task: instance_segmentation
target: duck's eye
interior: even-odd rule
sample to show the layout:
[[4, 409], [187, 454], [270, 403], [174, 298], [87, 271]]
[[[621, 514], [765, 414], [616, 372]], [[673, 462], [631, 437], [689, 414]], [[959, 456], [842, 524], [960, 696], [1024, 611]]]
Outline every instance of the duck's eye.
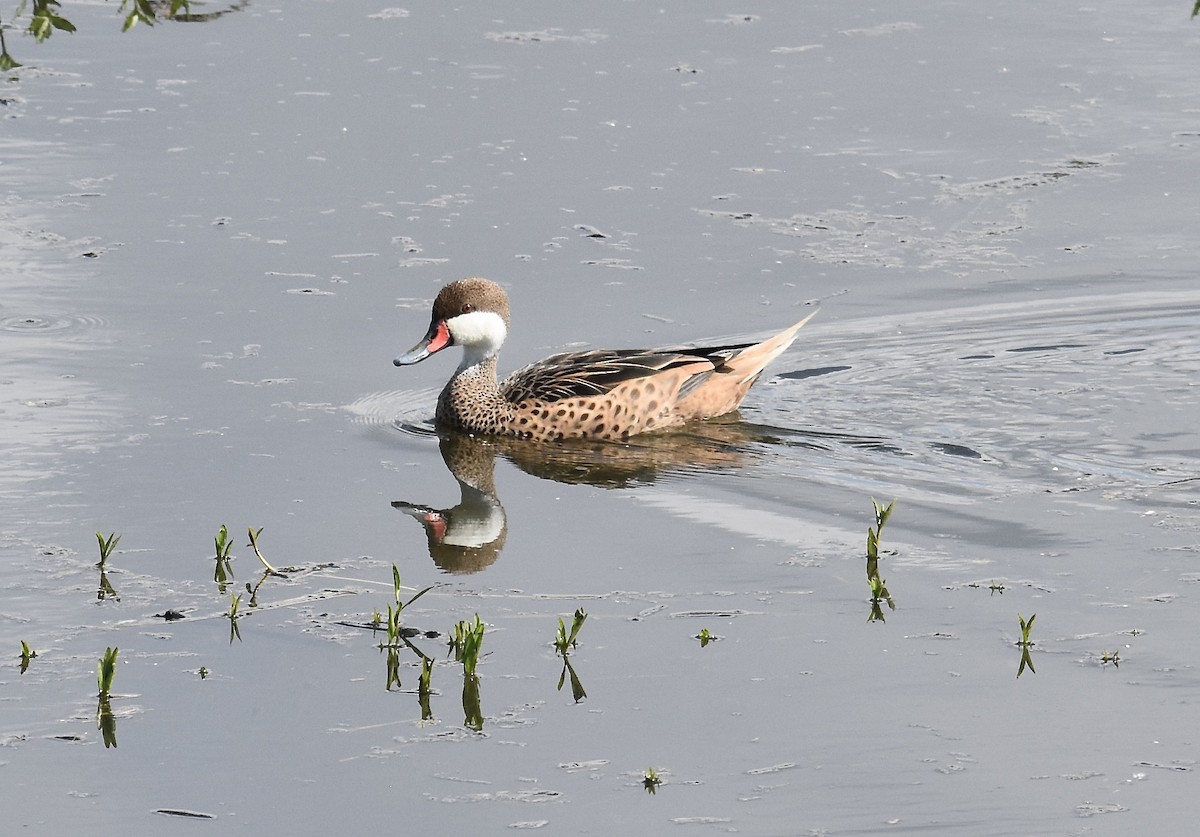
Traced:
[[464, 303], [461, 308], [461, 313], [466, 314], [470, 313], [475, 310], [475, 306], [470, 303]]

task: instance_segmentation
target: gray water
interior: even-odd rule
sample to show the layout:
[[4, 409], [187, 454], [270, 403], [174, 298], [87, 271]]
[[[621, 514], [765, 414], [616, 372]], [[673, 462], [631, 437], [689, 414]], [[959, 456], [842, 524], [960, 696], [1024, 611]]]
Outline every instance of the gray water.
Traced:
[[[327, 2], [254, 3], [214, 20], [120, 33], [112, 4], [69, 4], [79, 32], [38, 46], [9, 32], [9, 46], [27, 66], [0, 94], [0, 495], [0, 650], [0, 807], [9, 826], [30, 833], [194, 832], [197, 821], [157, 811], [200, 812], [218, 828], [311, 834], [402, 827], [449, 834], [535, 828], [562, 834], [742, 833], [1185, 834], [1192, 830], [1197, 760], [1200, 432], [1197, 428], [1200, 104], [1194, 61], [1200, 35], [1183, 2], [1048, 4], [615, 4], [361, 9]], [[429, 420], [452, 358], [397, 371], [389, 360], [423, 335], [438, 287], [462, 275], [488, 275], [509, 289], [515, 316], [503, 369], [571, 347], [661, 345], [768, 333], [822, 308], [733, 417], [629, 445], [544, 449], [458, 440], [444, 458]], [[422, 720], [416, 655], [405, 651], [397, 690], [367, 622], [390, 602], [393, 563], [410, 592], [437, 585], [403, 613], [405, 625], [442, 634], [412, 641], [434, 658], [432, 720]], [[479, 672], [483, 731], [465, 725], [461, 667], [446, 658], [446, 632], [477, 613], [487, 626]], [[895, 603], [872, 622], [863, 553], [874, 500], [896, 502], [879, 568]], [[478, 548], [438, 551], [405, 509], [442, 510], [489, 536]], [[97, 730], [95, 663], [109, 645], [121, 648], [113, 694], [117, 748]], [[558, 617], [589, 613], [570, 660], [588, 696], [576, 703], [552, 645]], [[217, 589], [211, 540], [223, 522], [234, 535], [234, 586]], [[120, 598], [98, 597], [96, 530], [122, 534], [105, 576]], [[1019, 676], [1018, 617], [1034, 615], [1032, 665]], [[262, 527], [261, 550], [287, 577], [263, 578], [244, 533]], [[237, 640], [226, 617], [232, 592], [243, 592]], [[665, 780], [653, 796], [642, 787], [649, 766]], [[39, 652], [20, 674], [20, 639]]]

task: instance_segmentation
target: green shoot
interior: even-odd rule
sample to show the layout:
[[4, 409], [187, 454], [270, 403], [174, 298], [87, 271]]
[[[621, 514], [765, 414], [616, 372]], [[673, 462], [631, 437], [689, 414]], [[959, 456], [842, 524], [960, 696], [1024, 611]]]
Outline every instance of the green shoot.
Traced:
[[100, 556], [100, 560], [96, 567], [103, 569], [108, 559], [119, 542], [121, 538], [121, 536], [111, 532], [107, 539], [100, 532], [96, 532], [96, 536], [99, 544]]
[[869, 585], [872, 593], [871, 600], [875, 604], [885, 599], [889, 604], [890, 608], [894, 610], [895, 608], [886, 586], [886, 581], [876, 574], [869, 579]]
[[396, 645], [400, 635], [400, 616], [404, 607], [398, 605], [394, 607], [390, 602], [387, 606], [387, 646], [392, 647]]
[[569, 658], [570, 649], [577, 647], [577, 637], [588, 615], [582, 608], [577, 608], [574, 613], [571, 629], [568, 631], [563, 618], [559, 617], [556, 637], [554, 643], [555, 650], [563, 658], [563, 666], [558, 683], [557, 689], [561, 691], [569, 675], [574, 702], [578, 703], [587, 696], [583, 686]]
[[870, 599], [871, 611], [868, 618], [868, 622], [886, 622], [882, 608], [882, 603], [886, 602], [890, 610], [895, 610], [895, 603], [886, 586], [886, 580], [882, 579], [877, 572], [873, 575], [869, 575], [868, 580], [872, 595]]
[[476, 666], [486, 627], [477, 614], [475, 614], [474, 622], [467, 620], [461, 621], [456, 624], [450, 640], [450, 647], [457, 661], [462, 663], [465, 675], [469, 677], [474, 676]]
[[401, 584], [401, 577], [397, 566], [392, 564], [394, 599], [398, 612], [402, 611], [428, 592], [433, 589], [437, 585], [432, 585], [421, 590], [415, 594], [406, 602], [402, 601], [401, 592], [403, 588]]
[[866, 572], [871, 593], [871, 611], [868, 618], [868, 622], [885, 621], [881, 603], [886, 601], [890, 610], [895, 610], [895, 604], [886, 586], [886, 581], [880, 577], [878, 566], [879, 558], [879, 546], [883, 530], [894, 509], [896, 501], [894, 500], [886, 506], [882, 506], [872, 498], [875, 526], [868, 528], [866, 548], [866, 557], [867, 561]]
[[482, 731], [484, 723], [481, 706], [480, 683], [475, 671], [486, 627], [477, 613], [473, 622], [466, 620], [457, 623], [450, 639], [450, 648], [456, 660], [462, 663], [463, 673], [462, 703], [464, 711], [464, 725], [477, 732]]
[[100, 698], [108, 698], [115, 673], [115, 668], [118, 651], [118, 647], [109, 647], [99, 662], [97, 670], [97, 680]]
[[1119, 656], [1119, 651], [1115, 651], [1111, 652], [1104, 652], [1101, 657], [1101, 661], [1102, 665], [1107, 665], [1111, 663], [1113, 666], [1119, 668], [1120, 657]]
[[[434, 586], [427, 587], [419, 591], [406, 602], [402, 600], [402, 590], [401, 577], [397, 566], [393, 563], [392, 569], [394, 605], [390, 602], [387, 606], [387, 637], [386, 646], [397, 646], [402, 639], [401, 632], [401, 617], [404, 610], [426, 593], [432, 590]], [[371, 622], [373, 629], [377, 629], [383, 621], [382, 615], [376, 609]]]
[[1029, 646], [1034, 644], [1029, 638], [1034, 621], [1036, 618], [1036, 614], [1033, 615], [1026, 621], [1019, 613], [1018, 616], [1022, 639], [1015, 644], [1022, 646]]
[[872, 497], [872, 502], [876, 526], [868, 528], [867, 541], [867, 559], [878, 560], [878, 549], [883, 529], [891, 515], [896, 501], [894, 500], [885, 507], [880, 506]]
[[646, 769], [643, 778], [643, 787], [651, 795], [655, 794], [657, 789], [664, 782], [653, 766]]
[[227, 528], [223, 523], [214, 539], [215, 551], [215, 558], [214, 581], [218, 586], [219, 592], [224, 593], [228, 584], [234, 577], [231, 565], [231, 556], [232, 540], [229, 536]]
[[1030, 652], [1031, 647], [1035, 644], [1030, 638], [1030, 633], [1036, 617], [1036, 613], [1026, 620], [1019, 614], [1018, 615], [1022, 639], [1015, 644], [1022, 648], [1022, 654], [1018, 670], [1017, 677], [1019, 678], [1027, 666], [1032, 673], [1036, 673], [1032, 660]]
[[419, 679], [419, 693], [424, 694], [429, 694], [431, 690], [431, 677], [435, 661], [432, 657], [423, 656], [421, 659], [421, 673]]
[[260, 527], [257, 531], [252, 528], [248, 529], [249, 534], [250, 546], [260, 561], [269, 573], [279, 575], [278, 571], [268, 562], [262, 554], [258, 546], [258, 538], [264, 529]]
[[217, 534], [214, 539], [216, 552], [216, 561], [229, 561], [232, 544], [226, 525], [222, 524]]
[[695, 638], [698, 639], [702, 648], [706, 647], [711, 642], [715, 642], [719, 637], [713, 634], [706, 628], [702, 628], [699, 633]]
[[37, 657], [37, 652], [31, 649], [25, 640], [21, 640], [20, 673], [23, 674], [27, 671], [30, 660]]
[[1006, 588], [1004, 584], [993, 581], [989, 586], [990, 595], [993, 595], [998, 592], [1002, 595], [1004, 594]]
[[207, 678], [209, 672], [206, 666], [202, 665], [197, 672], [201, 680], [203, 680]]
[[568, 634], [563, 618], [559, 617], [557, 634], [554, 643], [557, 653], [564, 656], [573, 648], [577, 646], [577, 637], [588, 615], [582, 608], [578, 608], [574, 613], [571, 629]]

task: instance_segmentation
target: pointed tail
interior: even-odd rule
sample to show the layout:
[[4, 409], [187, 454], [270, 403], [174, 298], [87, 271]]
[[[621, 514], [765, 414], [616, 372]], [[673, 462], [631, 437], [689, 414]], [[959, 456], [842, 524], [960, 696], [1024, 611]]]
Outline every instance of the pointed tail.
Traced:
[[722, 371], [732, 372], [743, 381], [747, 381], [746, 390], [757, 378], [766, 366], [786, 350], [795, 340], [800, 329], [818, 313], [818, 309], [778, 334], [760, 343], [748, 347], [727, 361]]

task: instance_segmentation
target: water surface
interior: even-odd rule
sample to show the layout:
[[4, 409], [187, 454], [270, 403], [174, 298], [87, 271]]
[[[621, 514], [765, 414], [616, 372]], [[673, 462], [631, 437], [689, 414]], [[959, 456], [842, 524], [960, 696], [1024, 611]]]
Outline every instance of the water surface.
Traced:
[[[30, 830], [194, 830], [185, 810], [254, 830], [307, 832], [411, 826], [445, 832], [661, 833], [673, 825], [723, 833], [1185, 834], [1195, 776], [1196, 641], [1193, 628], [1200, 473], [1197, 240], [1196, 30], [1180, 2], [1086, 8], [826, 5], [518, 7], [349, 10], [332, 3], [255, 3], [215, 20], [120, 35], [107, 4], [73, 7], [78, 35], [16, 44], [28, 69], [6, 87], [0, 172], [0, 420], [3, 424], [0, 648], [39, 650], [26, 673], [0, 673], [0, 796], [8, 821]], [[441, 442], [428, 425], [449, 358], [398, 371], [389, 360], [425, 332], [429, 302], [444, 281], [478, 273], [505, 284], [515, 324], [500, 364], [507, 370], [565, 347], [667, 344], [766, 333], [794, 321], [806, 303], [823, 308], [733, 417], [619, 449]], [[386, 658], [365, 623], [392, 600], [392, 563], [412, 589], [438, 585], [404, 613], [405, 624], [444, 635], [413, 642], [434, 657], [432, 720], [422, 720], [415, 654], [403, 656], [400, 689], [387, 689]], [[483, 732], [464, 725], [461, 669], [445, 658], [445, 632], [477, 612], [488, 625], [479, 671]], [[872, 622], [863, 554], [872, 498], [897, 501], [879, 568], [897, 607]], [[113, 704], [119, 746], [107, 749], [96, 726], [95, 661], [109, 645], [121, 647]], [[582, 606], [589, 615], [571, 660], [588, 698], [574, 702], [551, 644], [558, 620]], [[433, 550], [419, 518], [438, 513], [482, 532], [476, 551]], [[234, 587], [213, 583], [212, 537], [223, 522], [235, 533]], [[120, 597], [99, 597], [94, 531], [123, 535], [105, 575]], [[1032, 664], [1019, 678], [1018, 616], [1036, 615]], [[261, 580], [246, 528], [288, 577]], [[243, 592], [238, 641], [225, 617], [231, 592]], [[641, 784], [648, 766], [666, 779], [653, 796]]]

